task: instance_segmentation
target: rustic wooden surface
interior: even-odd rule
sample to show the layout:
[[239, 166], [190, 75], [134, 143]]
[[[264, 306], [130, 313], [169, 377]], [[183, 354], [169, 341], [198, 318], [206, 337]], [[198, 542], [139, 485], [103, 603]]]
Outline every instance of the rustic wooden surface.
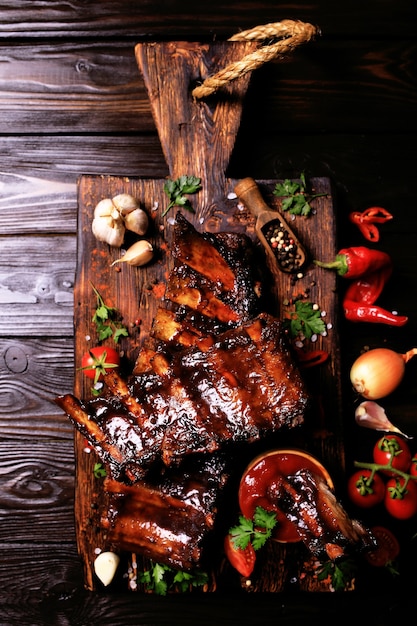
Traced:
[[[1, 363], [0, 454], [1, 508], [0, 623], [6, 626], [56, 624], [129, 624], [258, 623], [275, 619], [286, 625], [349, 616], [362, 623], [391, 624], [394, 615], [406, 615], [408, 590], [415, 586], [414, 546], [407, 555], [410, 575], [388, 585], [381, 603], [376, 582], [369, 580], [369, 597], [359, 613], [356, 600], [328, 594], [301, 598], [291, 595], [240, 599], [237, 606], [230, 597], [163, 598], [95, 595], [83, 591], [82, 566], [76, 551], [73, 512], [74, 465], [72, 429], [52, 402], [54, 394], [72, 391], [74, 371], [73, 332], [73, 290], [76, 262], [77, 177], [106, 174], [145, 178], [164, 178], [168, 171], [134, 53], [135, 43], [159, 40], [224, 40], [239, 30], [285, 18], [298, 19], [320, 25], [323, 36], [289, 58], [266, 65], [253, 75], [228, 176], [277, 179], [305, 172], [310, 176], [330, 178], [335, 190], [340, 246], [363, 243], [347, 219], [348, 212], [379, 204], [391, 210], [396, 218], [382, 229], [381, 246], [394, 257], [395, 274], [384, 295], [387, 306], [409, 315], [409, 323], [402, 329], [345, 325], [340, 338], [345, 369], [362, 346], [388, 342], [402, 351], [414, 345], [417, 330], [415, 248], [417, 225], [414, 197], [417, 85], [415, 27], [417, 8], [411, 0], [293, 3], [262, 2], [238, 3], [140, 2], [19, 3], [12, 1], [1, 6], [0, 123], [1, 140], [0, 167], [0, 321]], [[402, 389], [387, 402], [390, 415], [403, 427], [415, 432], [417, 364], [411, 362]], [[369, 434], [360, 432], [365, 449]], [[359, 435], [348, 422], [356, 441]], [[351, 401], [347, 390], [346, 410]]]

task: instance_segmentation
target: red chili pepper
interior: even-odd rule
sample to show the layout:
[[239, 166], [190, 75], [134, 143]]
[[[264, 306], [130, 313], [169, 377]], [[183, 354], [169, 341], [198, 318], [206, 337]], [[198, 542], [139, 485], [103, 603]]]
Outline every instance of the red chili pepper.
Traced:
[[347, 278], [354, 279], [379, 270], [388, 266], [391, 267], [392, 263], [390, 256], [385, 252], [376, 250], [363, 246], [341, 249], [338, 253], [334, 261], [327, 263], [315, 260], [314, 263], [320, 267], [336, 270], [339, 275]]
[[382, 224], [394, 217], [385, 209], [381, 207], [371, 207], [362, 212], [352, 212], [349, 214], [349, 218], [352, 223], [356, 224], [363, 235], [368, 240], [374, 242], [379, 241], [379, 231], [375, 224]]
[[298, 364], [301, 369], [305, 369], [311, 367], [322, 364], [322, 363], [326, 362], [329, 356], [329, 353], [323, 350], [316, 350], [304, 351], [299, 348], [296, 352], [296, 356]]
[[361, 322], [382, 323], [394, 326], [403, 326], [409, 319], [405, 316], [398, 316], [376, 305], [375, 304], [392, 272], [392, 266], [390, 265], [382, 268], [378, 271], [370, 273], [358, 279], [351, 283], [346, 291], [343, 302], [343, 306], [346, 319], [353, 322]]

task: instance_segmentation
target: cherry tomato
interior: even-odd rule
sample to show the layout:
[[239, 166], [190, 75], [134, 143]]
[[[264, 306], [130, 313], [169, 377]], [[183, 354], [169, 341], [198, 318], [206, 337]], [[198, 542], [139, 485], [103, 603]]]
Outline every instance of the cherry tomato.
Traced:
[[400, 550], [399, 542], [395, 536], [388, 528], [380, 526], [375, 526], [370, 529], [376, 540], [377, 544], [375, 549], [366, 553], [365, 558], [372, 565], [378, 567], [383, 567], [392, 562], [398, 557]]
[[412, 459], [411, 464], [409, 469], [409, 473], [413, 476], [417, 476], [417, 453]]
[[81, 364], [81, 368], [86, 376], [96, 382], [102, 378], [101, 374], [106, 370], [112, 368], [118, 368], [120, 364], [120, 356], [117, 350], [113, 348], [104, 346], [98, 346], [92, 348], [82, 356]]
[[385, 484], [381, 477], [376, 472], [371, 480], [370, 479], [372, 472], [368, 469], [361, 469], [352, 474], [348, 481], [348, 494], [351, 501], [357, 506], [364, 508], [369, 508], [375, 506], [384, 500], [385, 492]]
[[[400, 437], [396, 435], [386, 435], [378, 440], [373, 449], [373, 458], [375, 463], [383, 465], [389, 464], [392, 457], [391, 466], [394, 468], [402, 471], [407, 472], [410, 466], [411, 460], [411, 453], [408, 444]], [[387, 475], [393, 475], [393, 473], [388, 470], [382, 470]]]
[[246, 577], [250, 576], [255, 566], [256, 554], [254, 548], [250, 542], [245, 549], [237, 548], [234, 545], [231, 536], [227, 535], [224, 541], [224, 547], [227, 558], [231, 564], [242, 576]]
[[392, 477], [387, 481], [384, 502], [385, 507], [389, 514], [397, 519], [405, 520], [414, 516], [417, 512], [417, 486], [414, 480], [409, 480], [406, 487], [404, 489], [404, 479], [401, 477]]

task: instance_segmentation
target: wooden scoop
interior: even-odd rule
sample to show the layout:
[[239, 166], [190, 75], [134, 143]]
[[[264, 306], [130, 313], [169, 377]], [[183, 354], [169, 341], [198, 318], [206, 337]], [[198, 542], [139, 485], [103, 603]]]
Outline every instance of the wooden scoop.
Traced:
[[238, 197], [257, 219], [255, 226], [256, 233], [264, 247], [274, 268], [287, 273], [296, 273], [303, 267], [307, 259], [306, 251], [293, 231], [279, 212], [270, 208], [264, 200], [257, 184], [254, 179], [248, 177], [243, 179], [236, 184], [234, 190]]

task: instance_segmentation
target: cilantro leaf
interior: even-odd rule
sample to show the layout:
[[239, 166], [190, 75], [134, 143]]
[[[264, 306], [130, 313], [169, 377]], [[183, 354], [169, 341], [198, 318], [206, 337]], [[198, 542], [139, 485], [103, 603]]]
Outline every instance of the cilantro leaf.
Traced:
[[289, 312], [289, 317], [284, 320], [284, 326], [289, 332], [292, 338], [303, 336], [307, 339], [310, 339], [315, 334], [319, 335], [325, 332], [326, 326], [322, 318], [320, 309], [315, 307], [310, 301], [302, 300], [297, 300], [294, 304], [294, 310]]
[[284, 212], [287, 211], [291, 214], [295, 215], [299, 215], [307, 217], [312, 212], [311, 201], [318, 197], [324, 196], [328, 195], [326, 193], [314, 194], [308, 193], [306, 179], [304, 173], [301, 173], [299, 182], [286, 179], [282, 183], [277, 183], [274, 189], [273, 194], [278, 197], [283, 198], [281, 207]]
[[175, 588], [183, 592], [189, 591], [191, 587], [205, 586], [208, 582], [208, 574], [202, 571], [188, 572], [173, 569], [167, 565], [150, 561], [149, 567], [145, 570], [138, 573], [138, 581], [144, 585], [147, 591], [152, 591], [158, 595], [166, 595], [169, 590]]
[[183, 175], [175, 180], [169, 179], [164, 185], [164, 190], [169, 199], [169, 203], [161, 216], [165, 216], [173, 206], [177, 206], [182, 207], [194, 213], [195, 212], [187, 195], [197, 193], [201, 188], [201, 179], [197, 177]]
[[255, 510], [254, 515], [252, 520], [242, 515], [239, 516], [239, 524], [231, 528], [229, 531], [233, 545], [237, 548], [244, 549], [251, 543], [255, 551], [260, 549], [270, 537], [272, 533], [272, 529], [276, 526], [277, 521], [275, 512], [269, 512], [258, 506]]
[[319, 581], [324, 581], [328, 578], [335, 591], [343, 591], [350, 586], [357, 572], [357, 564], [350, 557], [336, 562], [334, 561], [327, 561], [321, 564], [317, 572], [317, 577]]
[[121, 322], [119, 312], [115, 307], [111, 307], [106, 304], [97, 289], [92, 285], [93, 290], [96, 296], [96, 308], [92, 320], [96, 327], [99, 342], [112, 337], [117, 344], [121, 336], [128, 336], [128, 330]]

